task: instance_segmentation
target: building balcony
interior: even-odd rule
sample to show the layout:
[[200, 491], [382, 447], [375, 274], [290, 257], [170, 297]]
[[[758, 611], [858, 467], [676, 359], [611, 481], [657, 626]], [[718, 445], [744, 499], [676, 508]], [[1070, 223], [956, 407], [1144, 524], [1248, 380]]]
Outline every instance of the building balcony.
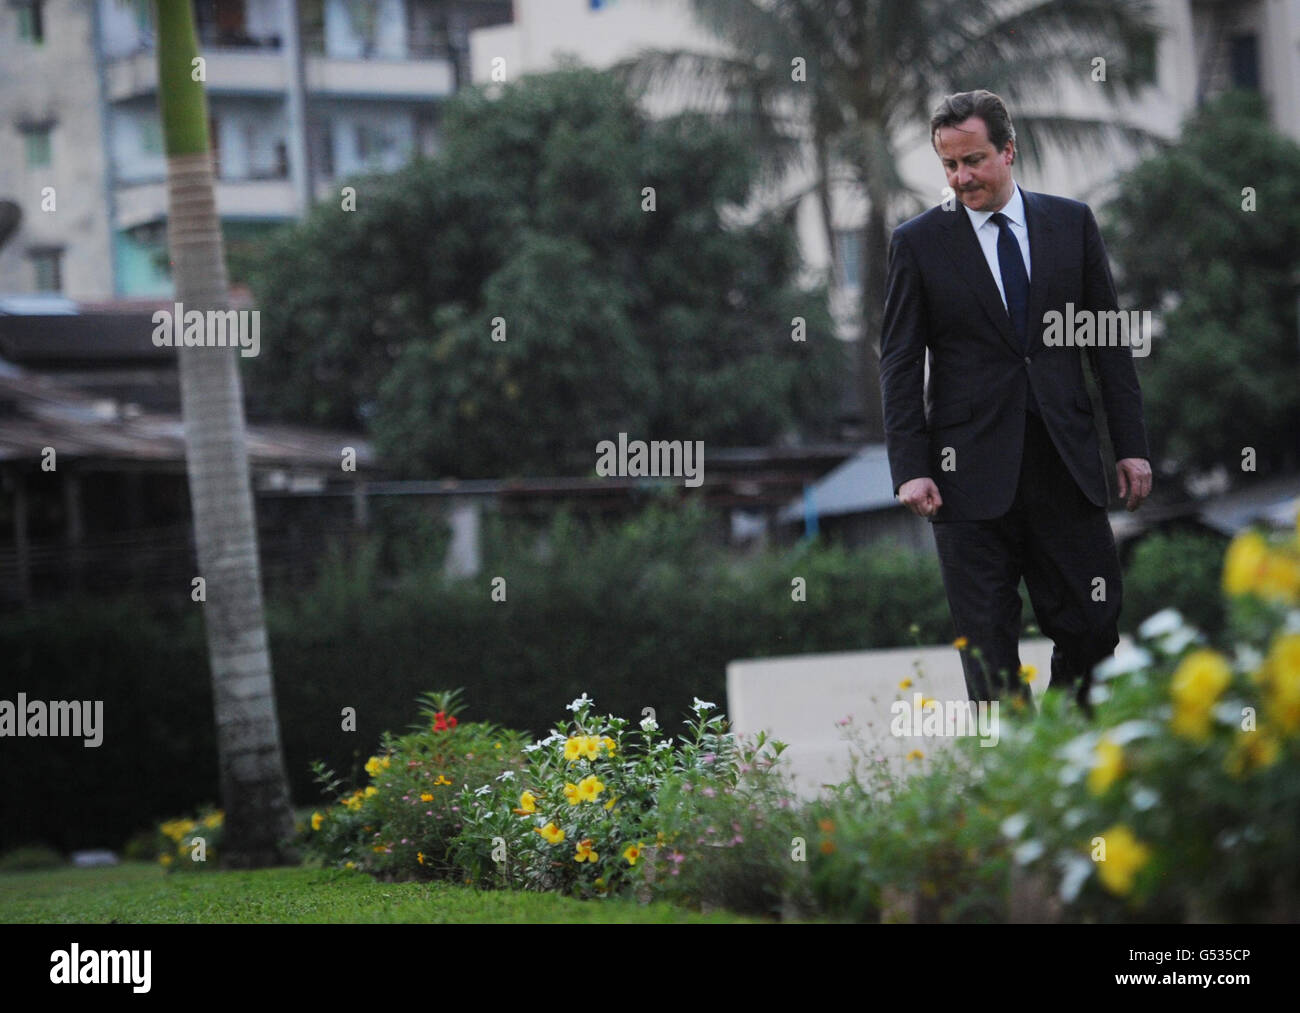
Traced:
[[[216, 202], [219, 216], [224, 219], [274, 220], [292, 218], [297, 214], [297, 202], [291, 180], [280, 179], [218, 180], [216, 184]], [[165, 220], [167, 216], [167, 190], [165, 181], [157, 180], [120, 186], [115, 193], [117, 209], [115, 229], [128, 229]]]
[[[455, 68], [450, 59], [438, 56], [422, 59], [349, 59], [310, 55], [306, 61], [306, 82], [308, 93], [324, 97], [383, 98], [425, 101], [450, 95], [455, 89]], [[207, 91], [213, 95], [281, 95], [288, 89], [290, 66], [282, 52], [265, 49], [215, 49], [204, 53]], [[153, 51], [143, 51], [107, 62], [106, 87], [108, 102], [120, 102], [157, 94], [157, 61]]]
[[389, 98], [425, 101], [450, 95], [455, 89], [455, 71], [451, 61], [443, 58], [397, 60], [379, 59], [348, 59], [323, 56], [310, 56], [306, 62], [306, 83], [308, 92], [314, 96], [360, 98]]
[[[210, 50], [204, 53], [207, 91], [214, 94], [272, 94], [285, 92], [288, 82], [288, 69], [283, 53], [265, 49], [238, 48]], [[129, 56], [110, 61], [106, 68], [106, 86], [108, 101], [117, 102], [157, 94], [157, 60], [154, 51], [142, 51]]]

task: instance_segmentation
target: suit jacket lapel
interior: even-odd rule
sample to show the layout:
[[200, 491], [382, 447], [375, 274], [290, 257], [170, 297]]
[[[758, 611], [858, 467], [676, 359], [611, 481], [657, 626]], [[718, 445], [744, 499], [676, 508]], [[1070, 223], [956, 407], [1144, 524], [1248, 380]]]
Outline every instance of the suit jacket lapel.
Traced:
[[1031, 270], [1028, 317], [1028, 348], [1030, 355], [1042, 345], [1043, 320], [1053, 264], [1053, 247], [1052, 222], [1039, 195], [1022, 190], [1030, 247]]
[[[954, 209], [943, 218], [943, 245], [957, 275], [964, 279], [974, 292], [986, 315], [1008, 346], [1019, 355], [1019, 346], [1006, 309], [999, 294], [981, 247], [963, 205], [958, 200]], [[1039, 275], [1039, 266], [1031, 215], [1027, 209], [1026, 216], [1030, 223], [1030, 235], [1032, 270], [1030, 300], [1030, 320], [1034, 320], [1033, 311], [1034, 281]]]

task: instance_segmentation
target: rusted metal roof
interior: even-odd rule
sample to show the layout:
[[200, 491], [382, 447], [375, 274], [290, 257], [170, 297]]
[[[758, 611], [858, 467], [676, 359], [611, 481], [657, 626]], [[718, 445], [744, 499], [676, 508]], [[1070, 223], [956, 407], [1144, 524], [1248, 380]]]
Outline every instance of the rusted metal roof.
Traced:
[[[40, 461], [43, 447], [53, 447], [61, 457], [106, 462], [155, 462], [183, 468], [185, 457], [183, 422], [180, 415], [146, 412], [115, 400], [95, 398], [47, 376], [36, 375], [0, 360], [0, 461]], [[249, 461], [258, 466], [303, 466], [339, 470], [342, 447], [355, 447], [358, 470], [376, 467], [371, 444], [359, 434], [329, 431], [276, 423], [246, 425]]]

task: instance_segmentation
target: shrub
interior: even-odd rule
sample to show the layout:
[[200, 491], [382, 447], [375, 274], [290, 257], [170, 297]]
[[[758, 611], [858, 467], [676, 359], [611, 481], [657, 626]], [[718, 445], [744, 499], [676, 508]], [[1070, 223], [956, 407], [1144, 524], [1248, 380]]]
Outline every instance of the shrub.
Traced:
[[320, 785], [335, 804], [314, 812], [298, 838], [306, 858], [320, 863], [360, 869], [390, 878], [431, 878], [452, 876], [458, 869], [447, 853], [462, 821], [457, 788], [520, 767], [524, 737], [486, 722], [462, 723], [454, 712], [460, 709], [460, 691], [426, 693], [421, 699], [421, 721], [412, 732], [401, 736], [383, 735], [378, 753], [367, 761], [365, 768], [371, 783], [347, 792], [335, 774], [318, 761], [314, 767]]
[[162, 822], [157, 828], [154, 838], [154, 849], [159, 863], [168, 873], [179, 871], [195, 872], [208, 867], [217, 868], [224, 828], [224, 815], [223, 810], [207, 807], [200, 810], [196, 817], [180, 817]]
[[0, 872], [13, 872], [58, 868], [66, 864], [63, 856], [57, 851], [47, 846], [39, 844], [34, 844], [14, 848], [0, 856]]

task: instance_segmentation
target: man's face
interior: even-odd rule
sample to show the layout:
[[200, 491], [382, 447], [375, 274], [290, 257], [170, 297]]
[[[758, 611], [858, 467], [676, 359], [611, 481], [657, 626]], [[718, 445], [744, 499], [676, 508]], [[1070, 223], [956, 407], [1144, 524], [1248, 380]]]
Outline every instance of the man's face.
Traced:
[[948, 183], [963, 204], [975, 211], [996, 211], [1004, 206], [1013, 193], [1012, 166], [1015, 142], [1009, 140], [1002, 152], [995, 149], [988, 137], [986, 124], [981, 117], [972, 116], [956, 126], [939, 128], [935, 133], [934, 143], [945, 171]]

